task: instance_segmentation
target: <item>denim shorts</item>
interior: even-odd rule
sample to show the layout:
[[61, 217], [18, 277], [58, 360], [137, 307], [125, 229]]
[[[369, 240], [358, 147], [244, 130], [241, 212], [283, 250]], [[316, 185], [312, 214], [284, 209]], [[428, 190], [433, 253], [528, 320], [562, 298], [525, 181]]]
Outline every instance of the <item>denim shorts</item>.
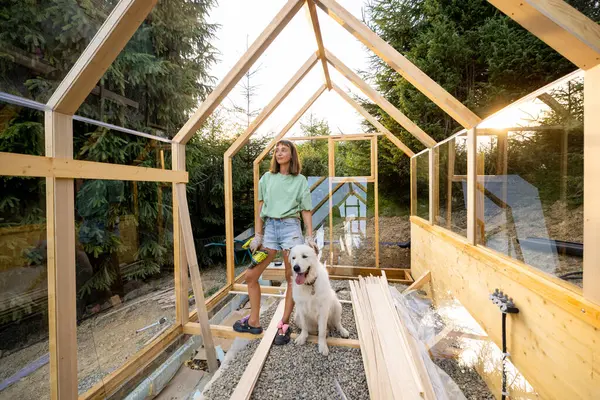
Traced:
[[275, 219], [267, 218], [265, 222], [263, 242], [263, 247], [266, 248], [276, 250], [288, 250], [297, 245], [304, 243], [300, 221], [299, 219], [295, 218]]

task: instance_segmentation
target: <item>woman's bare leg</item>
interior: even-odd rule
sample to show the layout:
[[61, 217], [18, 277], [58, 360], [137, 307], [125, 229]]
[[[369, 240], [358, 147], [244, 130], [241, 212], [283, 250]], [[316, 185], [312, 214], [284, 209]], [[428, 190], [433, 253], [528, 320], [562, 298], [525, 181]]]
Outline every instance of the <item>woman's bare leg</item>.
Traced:
[[266, 268], [274, 258], [277, 252], [276, 250], [270, 249], [264, 249], [268, 254], [267, 258], [262, 262], [252, 268], [247, 269], [245, 277], [246, 283], [248, 287], [248, 294], [251, 306], [250, 317], [248, 321], [248, 324], [253, 327], [260, 327], [260, 321], [259, 314], [260, 316], [261, 293], [260, 287], [258, 280]]
[[289, 324], [289, 320], [292, 313], [294, 307], [294, 303], [292, 295], [292, 272], [291, 265], [289, 261], [289, 250], [284, 250], [283, 254], [284, 254], [285, 275], [287, 283], [287, 287], [285, 301], [284, 313], [282, 318], [283, 324]]

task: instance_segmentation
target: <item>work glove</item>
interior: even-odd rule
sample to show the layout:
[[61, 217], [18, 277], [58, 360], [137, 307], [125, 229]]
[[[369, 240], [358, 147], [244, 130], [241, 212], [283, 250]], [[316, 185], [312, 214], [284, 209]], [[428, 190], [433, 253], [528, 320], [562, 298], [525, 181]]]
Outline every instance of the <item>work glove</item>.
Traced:
[[262, 245], [263, 241], [263, 235], [261, 234], [256, 233], [249, 247], [252, 253], [253, 253]]
[[311, 247], [315, 252], [317, 254], [319, 253], [319, 249], [316, 243], [313, 235], [306, 235], [305, 238], [305, 244]]

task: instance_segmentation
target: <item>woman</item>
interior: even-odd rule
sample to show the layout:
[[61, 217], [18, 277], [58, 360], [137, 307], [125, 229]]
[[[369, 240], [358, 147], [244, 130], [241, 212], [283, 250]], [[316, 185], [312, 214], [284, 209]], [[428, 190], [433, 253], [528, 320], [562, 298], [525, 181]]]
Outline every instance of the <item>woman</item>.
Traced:
[[[305, 243], [316, 249], [312, 228], [312, 206], [311, 195], [306, 177], [300, 174], [301, 170], [301, 165], [296, 147], [290, 140], [280, 140], [276, 145], [274, 156], [271, 162], [270, 171], [264, 174], [259, 181], [259, 218], [255, 225], [256, 234], [249, 248], [254, 251], [262, 246], [268, 253], [268, 257], [262, 262], [254, 267], [247, 270], [245, 275], [251, 307], [250, 315], [236, 322], [233, 327], [235, 331], [256, 334], [262, 333], [259, 316], [260, 312], [261, 292], [258, 282], [259, 277], [274, 258], [278, 250], [283, 250], [287, 285], [284, 313], [282, 319], [278, 324], [278, 331], [274, 341], [275, 344], [287, 344], [290, 339], [291, 330], [289, 326], [289, 321], [294, 305], [292, 297], [292, 271], [288, 257], [289, 251], [293, 246]], [[307, 236], [303, 239], [299, 216], [303, 218]]]

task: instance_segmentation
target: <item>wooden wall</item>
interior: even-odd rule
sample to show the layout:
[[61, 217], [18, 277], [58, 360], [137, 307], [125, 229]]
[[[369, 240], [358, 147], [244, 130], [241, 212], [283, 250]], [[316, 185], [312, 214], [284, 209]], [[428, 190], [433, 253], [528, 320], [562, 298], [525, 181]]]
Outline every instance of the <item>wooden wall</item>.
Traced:
[[497, 345], [501, 347], [501, 312], [489, 299], [490, 294], [498, 287], [513, 298], [520, 311], [518, 315], [510, 315], [507, 325], [508, 349], [513, 363], [543, 399], [600, 399], [600, 307], [584, 300], [581, 291], [532, 269], [525, 265], [495, 254], [484, 248], [468, 244], [466, 239], [439, 227], [429, 225], [427, 221], [417, 217], [411, 217], [411, 271], [415, 279], [428, 269], [432, 274], [432, 292], [435, 302], [449, 295], [461, 302]]

